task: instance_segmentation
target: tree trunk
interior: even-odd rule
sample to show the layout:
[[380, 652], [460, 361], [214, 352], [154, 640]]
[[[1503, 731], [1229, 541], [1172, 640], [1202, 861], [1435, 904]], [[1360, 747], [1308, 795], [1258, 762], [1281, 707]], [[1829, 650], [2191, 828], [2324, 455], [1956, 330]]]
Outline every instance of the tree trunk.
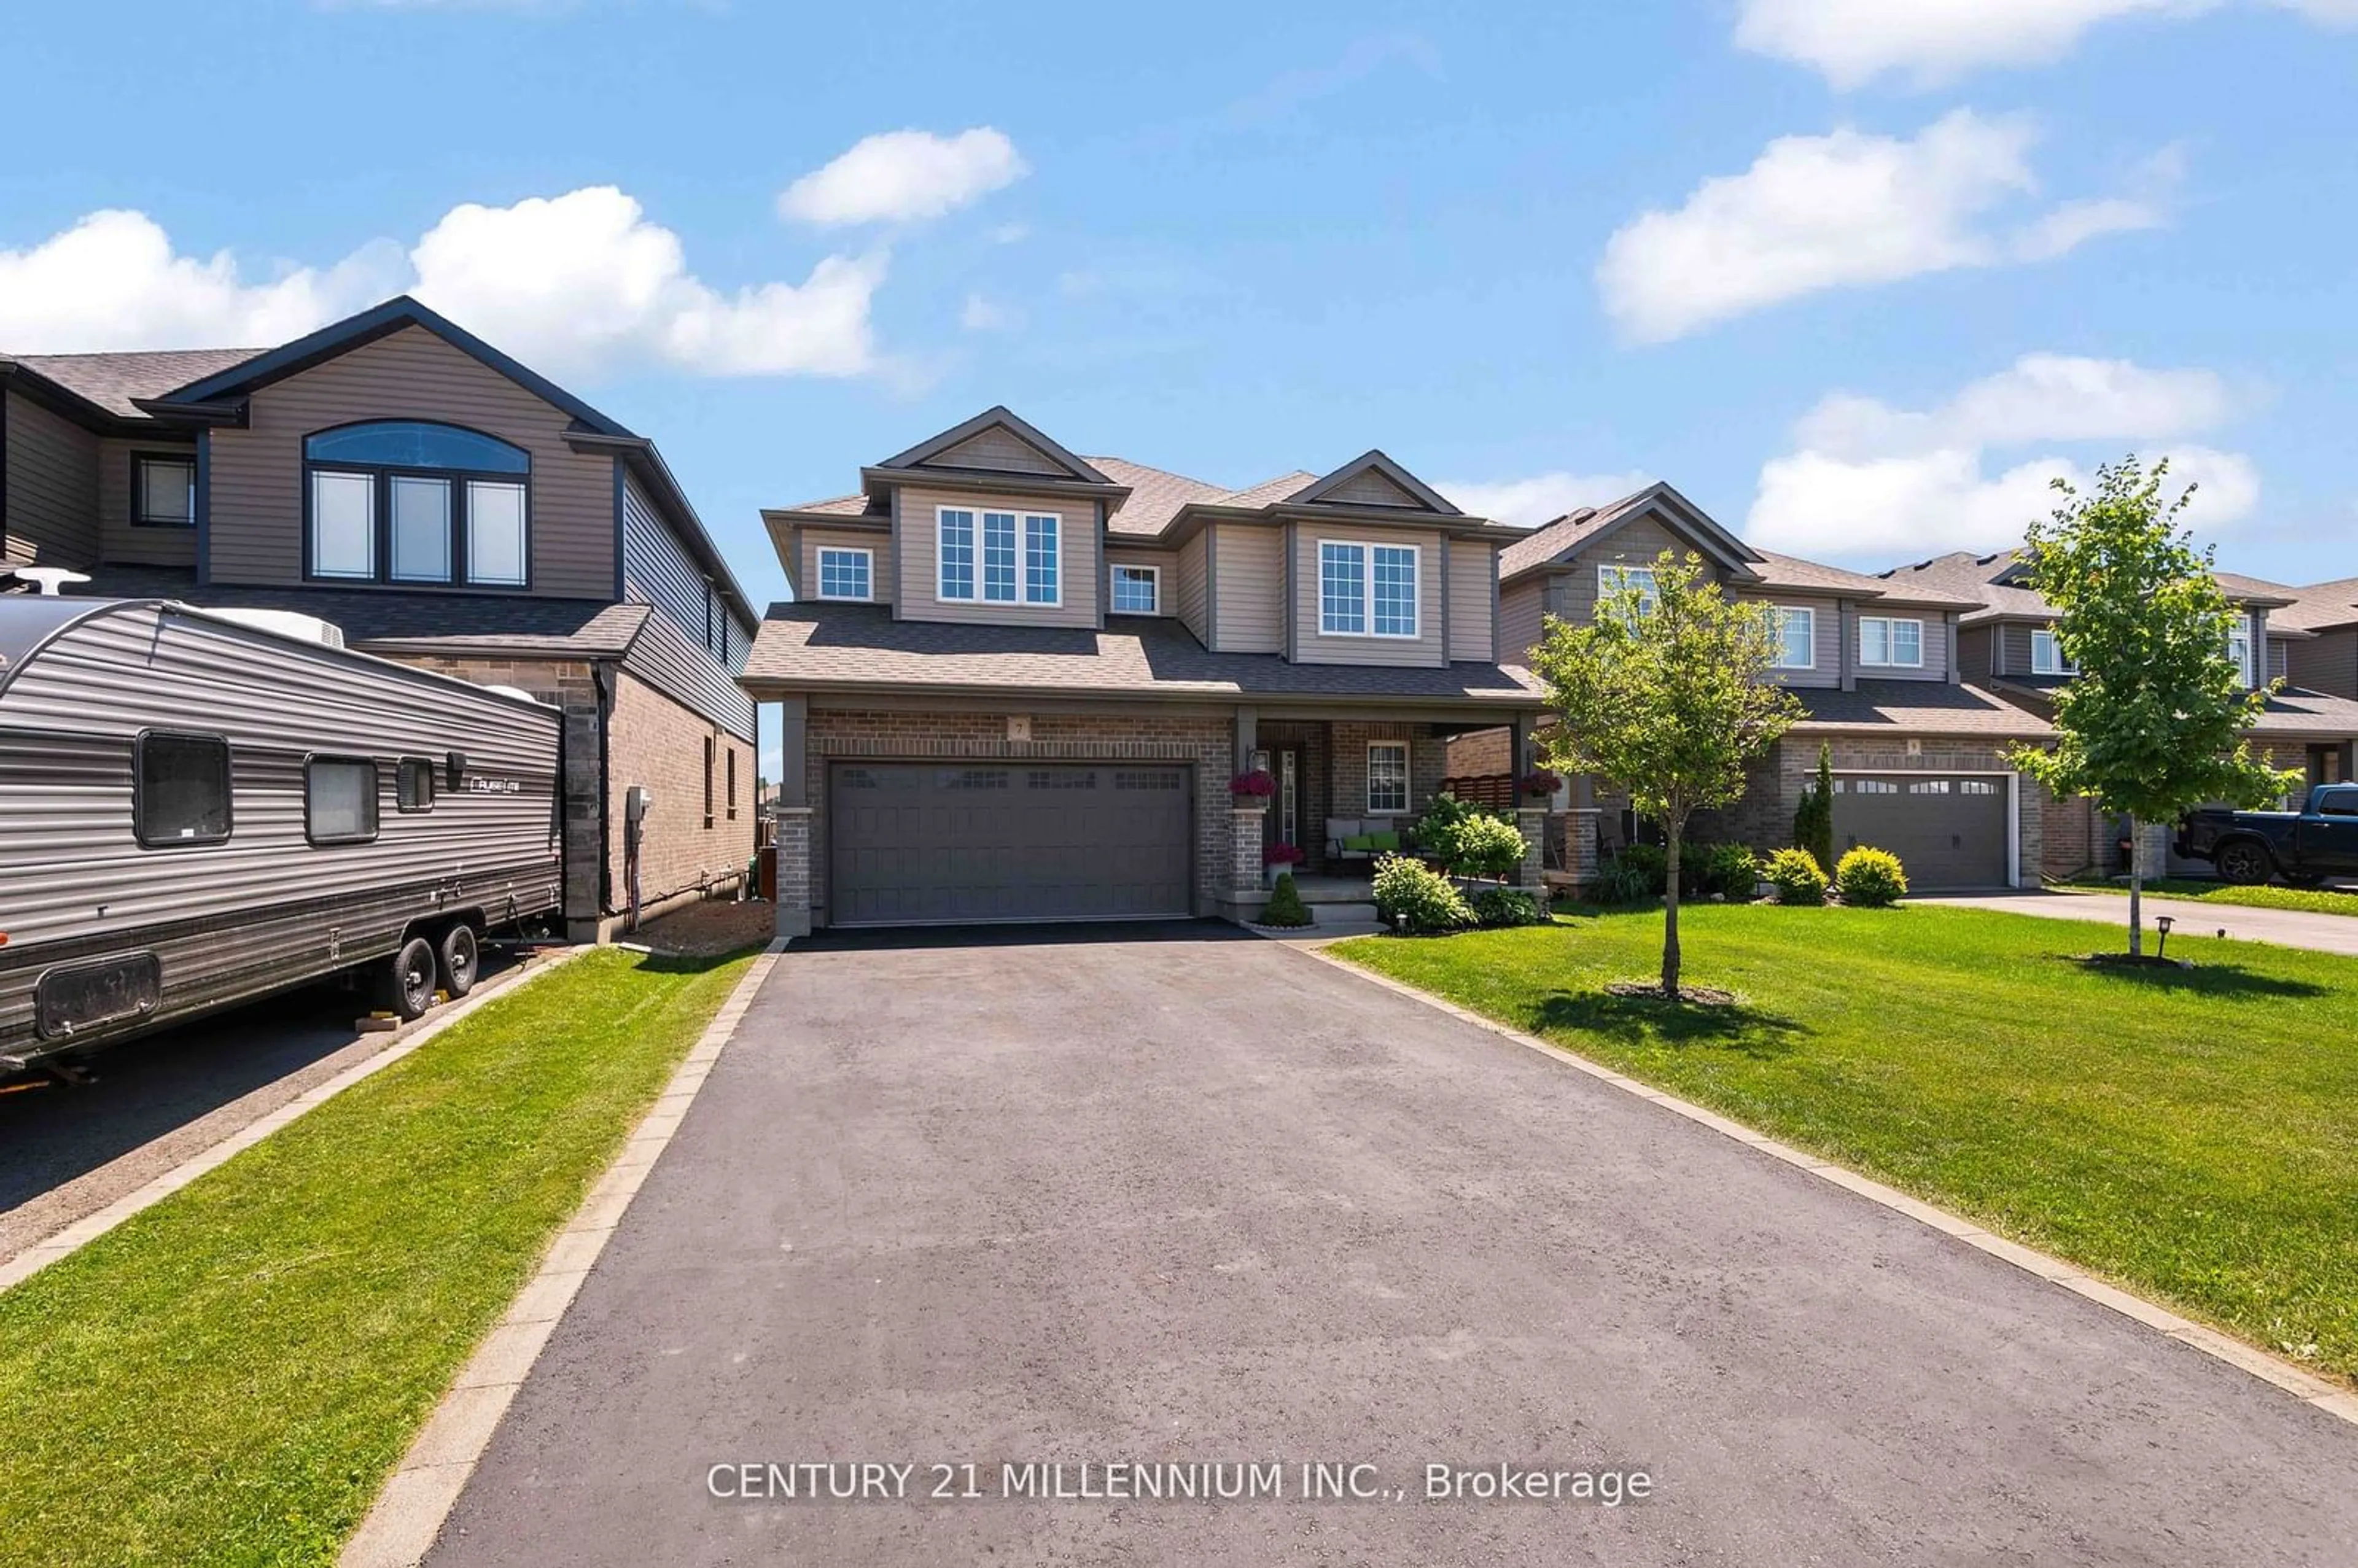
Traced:
[[2131, 813], [2127, 818], [2130, 850], [2129, 903], [2129, 954], [2134, 957], [2142, 955], [2141, 903], [2143, 860], [2138, 819]]
[[1665, 906], [1665, 929], [1661, 969], [1661, 990], [1666, 1000], [1678, 1000], [1682, 956], [1679, 935], [1680, 886], [1682, 826], [1674, 820], [1666, 825], [1665, 865], [1666, 871]]

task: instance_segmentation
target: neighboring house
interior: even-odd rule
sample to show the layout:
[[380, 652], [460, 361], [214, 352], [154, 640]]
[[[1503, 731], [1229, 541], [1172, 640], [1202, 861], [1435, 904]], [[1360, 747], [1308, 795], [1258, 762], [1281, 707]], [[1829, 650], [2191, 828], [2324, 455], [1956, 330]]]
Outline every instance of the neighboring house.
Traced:
[[[1336, 842], [1411, 822], [1436, 790], [1450, 734], [1535, 719], [1540, 697], [1517, 658], [1500, 659], [1496, 551], [1521, 533], [1464, 514], [1379, 451], [1318, 477], [1304, 470], [1238, 491], [1120, 460], [1079, 457], [1001, 407], [862, 470], [858, 494], [763, 514], [796, 598], [770, 610], [741, 678], [749, 693], [784, 710], [780, 926], [1254, 913], [1268, 849], [1296, 845], [1314, 869], [1367, 868]], [[1278, 793], [1266, 803], [1231, 799], [1232, 777], [1258, 765], [1273, 774]]]
[[[1791, 843], [1793, 818], [1824, 742], [1835, 767], [1835, 844], [1871, 843], [1900, 854], [1915, 885], [1928, 889], [2023, 885], [2037, 880], [2041, 859], [2041, 792], [2006, 763], [2005, 747], [2049, 734], [2045, 721], [1959, 680], [1959, 622], [1978, 601], [1936, 586], [1899, 584], [1755, 548], [1732, 535], [1668, 484], [1656, 484], [1603, 508], [1583, 508], [1530, 532], [1500, 552], [1502, 642], [1509, 651], [1536, 644], [1548, 615], [1579, 625], [1592, 618], [1600, 595], [1622, 585], [1646, 586], [1662, 551], [1699, 557], [1705, 576], [1736, 599], [1773, 607], [1783, 643], [1776, 678], [1797, 694], [1808, 714], [1754, 771], [1743, 799], [1727, 810], [1698, 816], [1693, 838], [1736, 839], [1765, 850]], [[1642, 829], [1624, 798], [1595, 779], [1573, 778], [1559, 795], [1562, 866], [1578, 874]], [[1453, 776], [1501, 762], [1495, 739], [1467, 740]]]
[[[2301, 770], [2311, 784], [2352, 778], [2353, 740], [2358, 740], [2358, 604], [2337, 602], [2339, 584], [2307, 590], [2226, 571], [2215, 578], [2237, 613], [2226, 648], [2252, 688], [2284, 680], [2248, 738], [2279, 767]], [[1897, 586], [1936, 589], [1978, 600], [1959, 622], [1959, 658], [1965, 678], [2043, 718], [2052, 715], [2054, 691], [2074, 676], [2055, 641], [2051, 607], [2030, 587], [2022, 551], [2012, 550], [1985, 555], [1957, 552], [1884, 572], [1879, 579]], [[2048, 874], [2061, 876], [2116, 862], [2115, 828], [2085, 798], [2049, 804], [2043, 862]], [[2177, 868], [2208, 871], [2207, 862]]]
[[[578, 936], [601, 934], [630, 903], [633, 870], [643, 908], [740, 881], [753, 846], [753, 706], [733, 679], [750, 646], [754, 613], [653, 444], [411, 299], [399, 298], [276, 349], [0, 357], [0, 574], [21, 566], [64, 566], [90, 576], [70, 592], [296, 611], [334, 623], [352, 647], [482, 682], [514, 686], [566, 708], [567, 922]], [[625, 795], [632, 784], [653, 790], [633, 866]]]

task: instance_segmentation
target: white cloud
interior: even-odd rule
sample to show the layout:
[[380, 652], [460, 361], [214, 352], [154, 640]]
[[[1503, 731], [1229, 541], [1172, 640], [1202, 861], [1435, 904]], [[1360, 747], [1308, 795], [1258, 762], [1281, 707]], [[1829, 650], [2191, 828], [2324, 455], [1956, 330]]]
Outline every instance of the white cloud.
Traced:
[[[2089, 29], [2107, 21], [2133, 17], [2185, 18], [2216, 10], [2227, 0], [1741, 0], [1735, 38], [1740, 48], [1814, 68], [1837, 88], [1852, 89], [1887, 72], [1899, 75], [1920, 86], [1948, 81], [1979, 67], [2046, 65], [2064, 58]], [[2270, 7], [2296, 12], [2326, 26], [2358, 25], [2358, 0], [2263, 0]]]
[[[1989, 551], [2018, 541], [2027, 524], [2051, 512], [2057, 499], [2048, 482], [2060, 475], [2085, 490], [2093, 475], [2080, 459], [2053, 453], [2052, 447], [2098, 442], [2136, 447], [2147, 460], [2169, 457], [2173, 483], [2195, 482], [2201, 492], [2189, 519], [2208, 531], [2234, 525], [2253, 513], [2260, 492], [2257, 470], [2247, 457], [2188, 439], [2234, 418], [2237, 402], [2221, 377], [2204, 369], [2149, 370], [2127, 362], [2036, 353], [1965, 387], [1934, 409], [1905, 410], [1849, 394], [1831, 394], [1797, 423], [1795, 450], [1764, 464], [1747, 535], [1767, 547], [1807, 556], [1861, 558], [1882, 564], [1960, 549]], [[2050, 449], [1991, 470], [1990, 452]]]
[[777, 200], [781, 216], [824, 226], [936, 218], [1015, 182], [1029, 171], [1011, 140], [1002, 133], [986, 125], [945, 137], [914, 128], [869, 135], [823, 168], [796, 178]]
[[1586, 475], [1563, 470], [1552, 470], [1521, 479], [1493, 481], [1441, 481], [1434, 488], [1469, 514], [1523, 526], [1536, 526], [1583, 506], [1595, 507], [1632, 493], [1651, 482], [1650, 477], [1636, 471]]
[[[1907, 141], [1842, 127], [1823, 135], [1782, 137], [1770, 143], [1745, 174], [1706, 178], [1676, 211], [1649, 211], [1611, 235], [1595, 274], [1605, 308], [1628, 337], [1654, 342], [1800, 296], [1838, 287], [1878, 284], [1942, 270], [2052, 258], [2101, 233], [2157, 226], [2166, 220], [2158, 193], [2067, 202], [2025, 223], [1992, 222], [1996, 209], [2038, 193], [2028, 155], [2039, 128], [2026, 116], [1985, 117], [1958, 109]], [[2139, 183], [2166, 186], [2175, 166], [2167, 156], [2148, 163]]]
[[997, 304], [978, 293], [969, 293], [960, 311], [960, 326], [968, 331], [1000, 331], [1011, 330], [1020, 324], [1019, 314], [1011, 308]]
[[801, 285], [770, 282], [723, 294], [689, 273], [679, 236], [647, 219], [638, 201], [614, 187], [594, 187], [499, 208], [469, 203], [452, 209], [409, 250], [380, 239], [329, 267], [287, 267], [267, 281], [247, 281], [227, 251], [205, 260], [176, 254], [164, 229], [141, 212], [100, 211], [27, 251], [0, 251], [0, 345], [24, 352], [277, 344], [395, 293], [408, 291], [533, 365], [561, 375], [647, 362], [707, 375], [856, 374], [876, 368], [869, 306], [886, 267], [883, 254], [824, 258]]

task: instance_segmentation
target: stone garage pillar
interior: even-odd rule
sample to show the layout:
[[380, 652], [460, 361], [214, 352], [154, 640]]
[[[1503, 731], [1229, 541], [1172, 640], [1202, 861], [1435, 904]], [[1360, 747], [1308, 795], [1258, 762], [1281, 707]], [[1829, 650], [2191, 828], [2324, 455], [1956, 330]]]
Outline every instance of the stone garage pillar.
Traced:
[[785, 938], [806, 937], [812, 931], [811, 890], [811, 851], [812, 807], [806, 806], [780, 806], [776, 815], [776, 841], [775, 935]]
[[1516, 810], [1517, 822], [1524, 841], [1524, 855], [1519, 871], [1517, 885], [1535, 897], [1545, 898], [1544, 875], [1545, 837], [1549, 814], [1545, 808], [1525, 808]]
[[1267, 804], [1258, 800], [1249, 804], [1240, 801], [1230, 808], [1231, 827], [1227, 881], [1228, 889], [1221, 913], [1230, 919], [1249, 922], [1258, 919], [1268, 901], [1267, 880], [1262, 857]]

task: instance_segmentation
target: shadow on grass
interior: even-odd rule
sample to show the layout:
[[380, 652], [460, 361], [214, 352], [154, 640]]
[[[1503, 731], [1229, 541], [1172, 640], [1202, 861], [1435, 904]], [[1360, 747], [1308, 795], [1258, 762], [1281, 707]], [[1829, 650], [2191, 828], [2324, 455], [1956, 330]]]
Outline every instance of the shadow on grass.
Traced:
[[640, 956], [639, 968], [650, 973], [695, 975], [710, 971], [748, 956], [761, 952], [766, 945], [756, 943], [715, 954], [701, 953], [650, 952]]
[[2111, 961], [2113, 955], [2060, 955], [2057, 958], [2088, 976], [2115, 983], [2171, 993], [2231, 997], [2311, 998], [2330, 994], [2330, 988], [2309, 981], [2257, 973], [2235, 964], [2197, 962], [2192, 968], [2181, 968], [2170, 964], [2131, 965]]
[[1535, 1020], [1541, 1032], [1574, 1031], [1600, 1035], [1622, 1045], [1637, 1046], [1658, 1042], [1675, 1045], [1708, 1044], [1764, 1061], [1791, 1055], [1794, 1037], [1810, 1033], [1800, 1022], [1740, 1003], [1726, 1005], [1669, 1004], [1658, 999], [1595, 991], [1552, 993], [1541, 1003]]

